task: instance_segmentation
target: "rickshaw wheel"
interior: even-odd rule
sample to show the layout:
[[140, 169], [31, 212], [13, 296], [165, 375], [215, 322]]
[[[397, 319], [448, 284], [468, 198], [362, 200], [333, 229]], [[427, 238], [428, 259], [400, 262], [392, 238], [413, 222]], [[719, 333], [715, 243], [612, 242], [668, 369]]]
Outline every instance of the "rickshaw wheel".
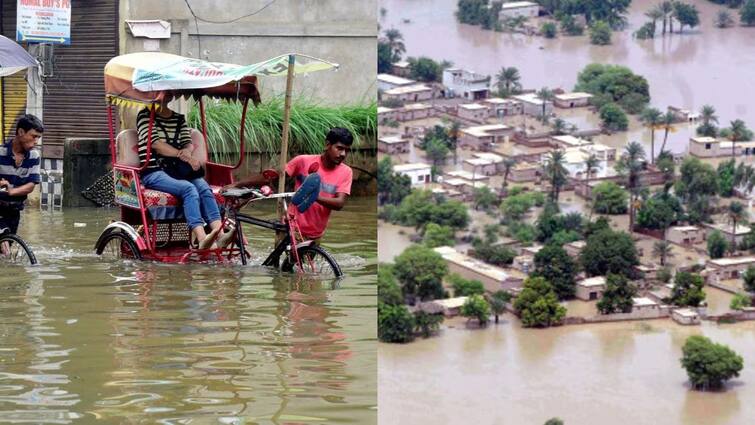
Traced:
[[142, 256], [135, 242], [129, 237], [121, 233], [110, 233], [101, 238], [97, 243], [95, 250], [96, 254], [104, 258], [113, 259], [128, 259], [141, 260]]
[[38, 263], [34, 254], [31, 250], [21, 238], [14, 234], [6, 233], [0, 235], [0, 263], [8, 263], [22, 265], [34, 265]]
[[[305, 273], [317, 275], [323, 277], [332, 277], [339, 278], [343, 276], [343, 272], [341, 271], [340, 267], [330, 253], [322, 247], [309, 245], [298, 248], [297, 252], [302, 264]], [[298, 267], [292, 253], [288, 252], [281, 266], [281, 270], [287, 272], [292, 272], [296, 271]]]

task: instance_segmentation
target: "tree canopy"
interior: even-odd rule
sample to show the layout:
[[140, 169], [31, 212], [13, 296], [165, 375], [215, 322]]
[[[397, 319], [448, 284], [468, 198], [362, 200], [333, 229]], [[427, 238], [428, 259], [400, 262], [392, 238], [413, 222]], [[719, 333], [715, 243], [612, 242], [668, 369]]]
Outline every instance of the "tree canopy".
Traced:
[[446, 263], [442, 256], [431, 249], [421, 245], [413, 245], [407, 249], [395, 259], [394, 274], [402, 285], [402, 293], [406, 296], [423, 300], [441, 299], [445, 297], [445, 292], [442, 285], [442, 280], [448, 270]]
[[477, 319], [480, 325], [481, 326], [485, 326], [489, 320], [490, 313], [490, 307], [486, 299], [482, 296], [478, 294], [475, 294], [468, 297], [466, 301], [462, 306], [460, 311], [461, 315], [465, 317]]
[[633, 267], [639, 264], [639, 261], [635, 244], [630, 235], [624, 232], [617, 232], [607, 229], [595, 233], [588, 237], [586, 244], [580, 255], [580, 263], [583, 269], [588, 276], [602, 276], [610, 273], [617, 274], [621, 274], [628, 277], [634, 276], [635, 272]]
[[671, 296], [671, 301], [674, 305], [681, 306], [685, 306], [698, 307], [704, 301], [706, 296], [703, 290], [704, 282], [703, 278], [698, 274], [682, 271], [678, 271], [674, 279], [674, 284]]
[[606, 181], [595, 186], [592, 191], [594, 211], [601, 214], [625, 214], [627, 210], [628, 193], [614, 182]]
[[575, 91], [585, 91], [593, 94], [592, 103], [599, 108], [606, 103], [615, 102], [626, 110], [632, 109], [639, 113], [650, 100], [648, 81], [643, 77], [632, 72], [629, 68], [618, 65], [608, 65], [592, 63], [588, 65], [579, 73]]
[[560, 300], [570, 299], [574, 297], [576, 290], [576, 275], [578, 271], [578, 266], [575, 262], [562, 247], [554, 244], [548, 244], [537, 252], [534, 257], [534, 264], [535, 268], [532, 276], [538, 276], [542, 277], [552, 285], [553, 289]]
[[699, 335], [695, 335], [687, 338], [682, 350], [683, 355], [680, 360], [687, 373], [693, 388], [701, 390], [713, 390], [722, 388], [726, 381], [738, 376], [743, 367], [743, 361], [742, 357], [725, 345], [712, 342], [709, 338]]
[[530, 277], [525, 282], [522, 290], [514, 302], [514, 307], [524, 327], [548, 327], [559, 323], [566, 316], [566, 308], [560, 305], [556, 294], [551, 285], [543, 277]]
[[608, 274], [606, 277], [606, 288], [601, 299], [597, 302], [597, 308], [602, 314], [621, 313], [630, 313], [633, 308], [633, 298], [637, 292], [636, 288], [631, 284], [625, 276], [614, 274]]

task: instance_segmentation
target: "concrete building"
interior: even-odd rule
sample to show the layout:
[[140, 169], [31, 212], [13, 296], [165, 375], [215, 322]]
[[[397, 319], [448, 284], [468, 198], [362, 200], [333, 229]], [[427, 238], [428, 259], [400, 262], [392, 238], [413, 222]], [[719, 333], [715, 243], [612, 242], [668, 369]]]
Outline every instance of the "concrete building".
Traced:
[[646, 297], [632, 297], [633, 303], [633, 313], [637, 313], [650, 312], [656, 311], [660, 309], [660, 305], [656, 302]]
[[700, 319], [699, 314], [695, 311], [689, 308], [681, 308], [672, 310], [671, 315], [672, 319], [676, 322], [683, 325], [696, 325], [700, 324]]
[[579, 147], [593, 144], [593, 142], [588, 140], [577, 137], [570, 135], [558, 135], [554, 136], [550, 136], [550, 141], [558, 147], [564, 149], [566, 148]]
[[412, 104], [407, 104], [398, 110], [397, 115], [397, 120], [402, 122], [422, 119], [434, 116], [435, 114], [435, 110], [431, 104], [425, 103], [410, 103]]
[[601, 298], [606, 286], [606, 281], [604, 276], [596, 276], [578, 281], [576, 284], [576, 298], [587, 301], [597, 300], [597, 299]]
[[570, 93], [559, 94], [554, 96], [554, 106], [561, 108], [571, 108], [588, 106], [590, 101], [593, 96], [592, 94], [583, 92], [572, 92]]
[[396, 155], [406, 153], [408, 153], [410, 149], [410, 143], [409, 139], [405, 139], [398, 135], [392, 135], [390, 136], [384, 136], [378, 138], [378, 150], [389, 155]]
[[463, 161], [462, 168], [463, 166], [463, 170], [468, 172], [487, 176], [491, 176], [496, 175], [498, 171], [497, 169], [498, 167], [496, 163], [488, 159], [478, 158], [471, 158]]
[[[572, 148], [563, 149], [564, 155], [564, 166], [568, 172], [570, 177], [577, 179], [583, 179], [586, 171], [586, 163], [588, 159], [593, 151], [582, 147], [574, 147]], [[598, 163], [593, 169], [593, 175], [590, 177], [597, 177], [599, 178], [608, 176], [613, 170], [609, 165], [609, 161], [605, 158], [598, 157]], [[541, 162], [544, 166], [546, 164], [550, 155], [544, 153], [541, 158]]]
[[403, 60], [405, 61], [400, 61], [392, 64], [391, 69], [391, 74], [401, 77], [408, 78], [411, 72], [410, 62]]
[[421, 303], [419, 307], [423, 312], [431, 314], [442, 314], [446, 317], [454, 317], [460, 314], [460, 310], [467, 300], [468, 297], [452, 297], [454, 298], [440, 299]]
[[470, 104], [464, 104], [458, 105], [457, 113], [460, 118], [481, 123], [484, 123], [489, 116], [489, 109], [487, 106], [477, 103], [472, 103]]
[[[710, 137], [692, 137], [689, 142], [688, 148], [690, 155], [702, 158], [726, 157], [732, 155], [732, 142], [727, 140], [718, 139]], [[734, 156], [750, 156], [755, 155], [755, 142], [736, 142], [734, 145]]]
[[491, 98], [485, 99], [479, 102], [480, 103], [487, 106], [489, 111], [489, 117], [503, 118], [507, 116], [520, 115], [523, 113], [523, 106], [521, 102], [511, 99], [504, 99], [495, 97], [497, 98]]
[[435, 195], [441, 195], [450, 200], [456, 200], [463, 201], [465, 197], [463, 192], [457, 190], [447, 189], [440, 187], [436, 187], [430, 190]]
[[403, 102], [418, 102], [434, 99], [434, 89], [424, 84], [415, 84], [413, 85], [399, 87], [384, 91], [382, 97], [383, 101], [388, 101], [395, 100]]
[[432, 181], [431, 165], [423, 163], [411, 163], [407, 164], [393, 165], [393, 172], [400, 174], [407, 175], [411, 180], [413, 187], [424, 186]]
[[751, 256], [745, 257], [731, 257], [707, 260], [706, 265], [706, 278], [707, 282], [718, 282], [731, 279], [739, 279], [744, 271], [751, 266], [755, 266], [755, 257]]
[[532, 162], [521, 162], [516, 164], [510, 169], [509, 180], [516, 183], [530, 182], [535, 181], [542, 175], [542, 166], [540, 163]]
[[540, 250], [544, 248], [544, 246], [542, 245], [532, 245], [534, 246], [524, 247], [521, 250], [521, 255], [527, 255], [532, 256], [534, 257]]
[[529, 275], [534, 269], [534, 257], [529, 255], [521, 255], [515, 257], [512, 264], [512, 268], [519, 270], [523, 273]]
[[483, 151], [488, 151], [492, 150], [494, 144], [507, 142], [509, 137], [513, 134], [513, 128], [502, 124], [492, 124], [479, 126], [469, 127], [461, 129], [461, 136], [459, 139], [459, 147], [469, 147], [476, 150]]
[[[709, 237], [712, 232], [717, 230], [720, 231], [727, 240], [727, 241], [731, 241], [733, 235], [735, 242], [739, 245], [742, 241], [750, 232], [750, 227], [748, 226], [737, 224], [736, 229], [733, 229], [731, 225], [720, 223], [703, 223], [703, 225], [706, 230], [706, 238]], [[734, 236], [734, 230], [736, 234]]]
[[526, 1], [515, 1], [511, 2], [503, 3], [498, 16], [499, 20], [504, 20], [514, 18], [521, 16], [528, 18], [536, 18], [539, 14], [540, 7], [537, 3]]
[[473, 279], [482, 282], [487, 292], [495, 292], [499, 290], [507, 290], [521, 287], [526, 275], [518, 270], [508, 268], [506, 269], [490, 265], [461, 253], [450, 247], [444, 246], [433, 249], [437, 252], [446, 260], [450, 273], [456, 273], [466, 279]]
[[579, 256], [586, 245], [586, 241], [582, 240], [578, 240], [565, 244], [564, 248], [567, 254], [575, 258]]
[[[544, 101], [538, 97], [535, 93], [529, 93], [515, 96], [512, 96], [512, 98], [522, 103], [523, 107], [523, 113], [533, 116], [540, 117], [543, 115], [543, 105]], [[545, 115], [550, 115], [553, 111], [553, 101], [545, 101]]]
[[670, 242], [682, 245], [692, 245], [700, 243], [705, 240], [705, 232], [702, 228], [695, 226], [673, 226], [668, 229], [667, 236], [667, 240]]
[[378, 106], [377, 111], [378, 120], [378, 124], [383, 125], [389, 122], [394, 121], [398, 121], [399, 110], [385, 107], [381, 106]]
[[417, 84], [417, 81], [405, 78], [395, 75], [383, 73], [377, 75], [378, 89], [382, 91], [387, 91], [395, 88], [409, 86]]
[[487, 76], [458, 68], [448, 68], [443, 71], [442, 83], [448, 90], [447, 96], [452, 97], [460, 97], [471, 100], [486, 99], [489, 95], [490, 76]]
[[444, 174], [444, 178], [457, 178], [465, 180], [468, 182], [477, 182], [486, 183], [486, 184], [490, 181], [490, 177], [484, 174], [480, 173], [474, 173], [464, 170], [460, 170], [456, 171], [451, 171]]

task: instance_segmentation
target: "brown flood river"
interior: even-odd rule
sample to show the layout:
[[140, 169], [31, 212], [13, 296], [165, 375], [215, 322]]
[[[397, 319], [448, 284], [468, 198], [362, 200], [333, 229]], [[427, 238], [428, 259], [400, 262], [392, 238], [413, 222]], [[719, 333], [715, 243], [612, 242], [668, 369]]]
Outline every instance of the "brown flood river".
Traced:
[[[377, 248], [374, 198], [351, 198], [345, 210], [334, 214], [323, 244], [333, 252], [347, 276], [337, 283], [279, 273], [258, 266], [166, 265], [144, 262], [104, 262], [93, 254], [93, 243], [109, 220], [118, 216], [116, 210], [72, 209], [54, 213], [26, 209], [19, 232], [35, 250], [41, 265], [35, 267], [1, 266], [0, 287], [0, 423], [64, 424], [69, 423], [261, 424], [376, 423], [376, 280]], [[253, 239], [253, 246], [270, 249], [273, 240], [265, 233]], [[74, 227], [74, 223], [86, 223], [86, 227]]]

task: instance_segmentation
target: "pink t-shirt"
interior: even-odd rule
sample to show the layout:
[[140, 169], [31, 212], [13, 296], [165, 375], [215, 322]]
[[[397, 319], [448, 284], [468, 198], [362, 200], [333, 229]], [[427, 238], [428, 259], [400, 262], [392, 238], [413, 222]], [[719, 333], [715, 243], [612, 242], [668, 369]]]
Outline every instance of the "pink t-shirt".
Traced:
[[[352, 179], [352, 169], [344, 163], [340, 164], [333, 169], [326, 169], [321, 160], [321, 155], [301, 155], [292, 159], [286, 166], [286, 174], [295, 179], [295, 189], [298, 189], [308, 173], [308, 169], [312, 163], [319, 163], [318, 173], [321, 179], [320, 197], [331, 197], [335, 198], [337, 193], [350, 194]], [[297, 213], [297, 220], [302, 233], [305, 237], [313, 239], [321, 237], [326, 229], [331, 210], [316, 202], [304, 213]]]

